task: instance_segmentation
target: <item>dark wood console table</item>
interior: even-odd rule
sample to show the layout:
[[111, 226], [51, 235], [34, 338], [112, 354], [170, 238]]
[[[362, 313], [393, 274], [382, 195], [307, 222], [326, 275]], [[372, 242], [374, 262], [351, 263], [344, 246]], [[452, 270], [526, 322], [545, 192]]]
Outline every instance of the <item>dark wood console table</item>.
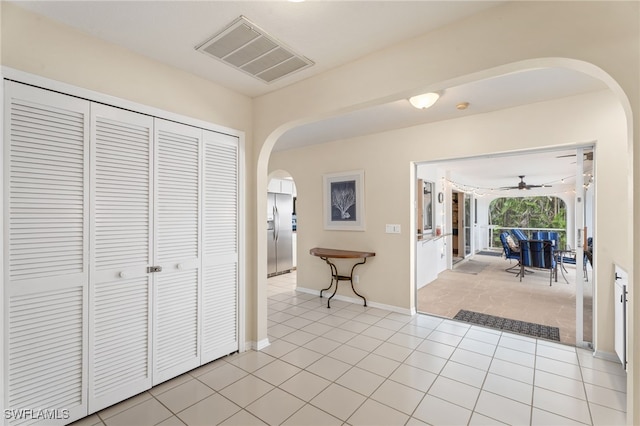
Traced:
[[[310, 250], [310, 254], [314, 256], [319, 257], [327, 263], [331, 269], [331, 282], [329, 287], [321, 290], [320, 293], [321, 298], [324, 291], [330, 290], [335, 281], [335, 288], [332, 295], [329, 298], [327, 302], [327, 307], [330, 308], [330, 301], [336, 294], [339, 281], [350, 281], [353, 292], [358, 296], [364, 300], [364, 306], [367, 307], [366, 298], [358, 293], [355, 289], [353, 283], [353, 276], [355, 268], [359, 265], [366, 263], [367, 258], [375, 256], [375, 252], [370, 252], [343, 250], [323, 248], [316, 247]], [[364, 259], [360, 262], [354, 264], [349, 275], [340, 275], [335, 264], [329, 259]]]

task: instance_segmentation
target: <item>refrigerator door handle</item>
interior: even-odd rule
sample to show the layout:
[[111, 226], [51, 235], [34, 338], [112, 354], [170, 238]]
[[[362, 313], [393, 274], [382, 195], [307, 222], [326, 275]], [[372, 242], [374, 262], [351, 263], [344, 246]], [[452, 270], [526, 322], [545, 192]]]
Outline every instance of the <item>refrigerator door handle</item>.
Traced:
[[279, 213], [276, 205], [273, 207], [274, 219], [274, 240], [278, 242], [279, 234], [279, 225], [280, 227], [279, 220]]

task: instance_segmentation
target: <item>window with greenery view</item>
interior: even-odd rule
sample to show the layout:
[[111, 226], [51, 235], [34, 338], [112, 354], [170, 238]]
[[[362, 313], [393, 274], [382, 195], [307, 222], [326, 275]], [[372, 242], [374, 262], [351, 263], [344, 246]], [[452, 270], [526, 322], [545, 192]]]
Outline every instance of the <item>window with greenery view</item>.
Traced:
[[[550, 229], [559, 229], [560, 246], [564, 247], [566, 239], [566, 203], [559, 198], [554, 196], [540, 196], [536, 197], [524, 197], [502, 198], [497, 199], [491, 202], [489, 208], [489, 223], [500, 228], [532, 228], [541, 230]], [[493, 247], [502, 247], [499, 237], [501, 230], [494, 232], [493, 239]]]

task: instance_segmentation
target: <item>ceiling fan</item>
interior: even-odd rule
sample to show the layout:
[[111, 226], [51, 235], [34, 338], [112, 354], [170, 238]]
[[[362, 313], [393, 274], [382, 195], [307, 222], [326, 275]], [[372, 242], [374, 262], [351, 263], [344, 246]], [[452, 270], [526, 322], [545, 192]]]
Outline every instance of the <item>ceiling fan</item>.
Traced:
[[529, 185], [525, 182], [524, 181], [524, 175], [519, 175], [520, 181], [517, 186], [503, 187], [500, 189], [513, 189], [524, 190], [528, 190], [532, 188], [547, 187], [551, 187], [547, 185]]

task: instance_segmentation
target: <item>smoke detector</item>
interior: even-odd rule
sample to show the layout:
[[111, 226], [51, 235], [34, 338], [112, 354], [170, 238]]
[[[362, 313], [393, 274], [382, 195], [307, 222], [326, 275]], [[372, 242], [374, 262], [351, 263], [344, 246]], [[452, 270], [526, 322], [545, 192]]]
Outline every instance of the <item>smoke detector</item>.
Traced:
[[271, 83], [289, 75], [314, 65], [313, 61], [295, 52], [278, 40], [268, 34], [244, 16], [240, 16], [221, 31], [200, 45], [196, 46], [196, 50], [221, 61], [254, 77], [266, 83]]

